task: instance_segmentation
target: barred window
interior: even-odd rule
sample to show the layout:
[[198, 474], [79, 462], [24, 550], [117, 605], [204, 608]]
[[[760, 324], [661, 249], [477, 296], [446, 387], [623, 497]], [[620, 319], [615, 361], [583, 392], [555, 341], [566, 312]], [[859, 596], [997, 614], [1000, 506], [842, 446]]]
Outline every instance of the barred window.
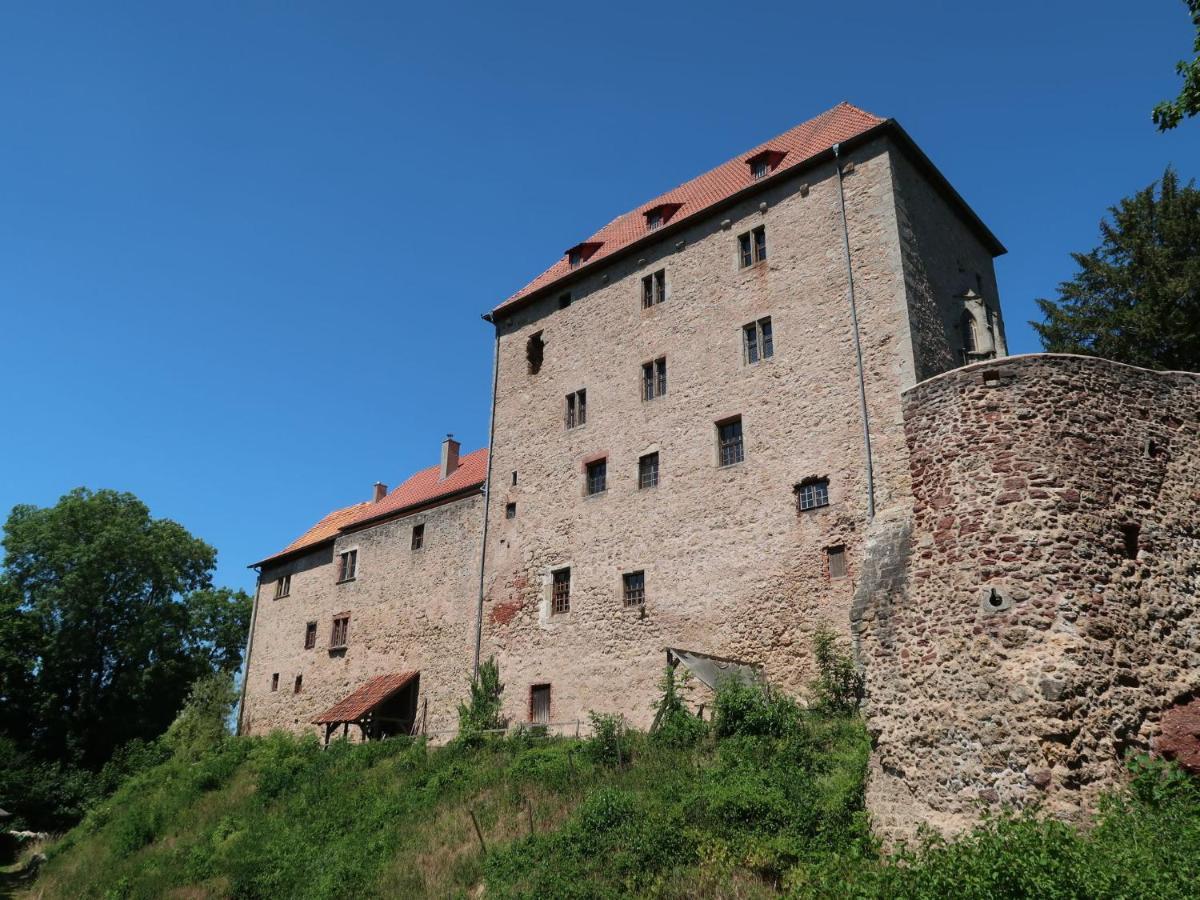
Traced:
[[667, 389], [667, 370], [666, 359], [664, 357], [645, 363], [642, 367], [642, 401], [652, 400], [665, 394]]
[[587, 413], [586, 390], [582, 389], [567, 395], [565, 421], [567, 430], [586, 424]]
[[290, 594], [290, 585], [291, 575], [285, 575], [276, 581], [274, 599], [284, 598]]
[[743, 433], [741, 417], [738, 417], [718, 424], [719, 465], [726, 466], [742, 462], [744, 458]]
[[765, 234], [765, 226], [760, 226], [739, 236], [739, 255], [740, 267], [745, 268], [767, 259], [767, 250]]
[[826, 552], [828, 572], [831, 579], [837, 579], [846, 577], [847, 573], [845, 546], [840, 545], [827, 548]]
[[661, 269], [642, 278], [642, 302], [643, 308], [648, 308], [661, 303], [665, 300], [665, 269]]
[[829, 483], [828, 479], [811, 479], [796, 485], [795, 489], [799, 512], [807, 511], [829, 505], [828, 487]]
[[563, 614], [570, 612], [570, 598], [571, 576], [569, 567], [552, 572], [552, 614]]
[[773, 356], [773, 330], [770, 316], [761, 319], [743, 326], [744, 346], [744, 356], [747, 364], [753, 364]]
[[354, 580], [356, 576], [357, 558], [357, 549], [343, 552], [339, 554], [338, 582]]
[[659, 484], [659, 454], [655, 452], [639, 457], [638, 484], [639, 489], [645, 489], [655, 487]]
[[425, 527], [424, 523], [413, 525], [411, 537], [411, 550], [420, 550], [423, 546]]
[[304, 649], [312, 649], [315, 647], [317, 638], [317, 630], [318, 624], [314, 620], [306, 624], [304, 643]]
[[602, 459], [587, 464], [586, 469], [586, 491], [588, 495], [593, 495], [605, 492], [607, 487], [606, 478], [606, 460]]
[[347, 645], [350, 616], [347, 614], [333, 618], [330, 645], [330, 649], [344, 649]]
[[643, 606], [645, 602], [645, 579], [643, 570], [635, 572], [626, 573], [622, 576], [623, 580], [623, 599], [625, 607], [638, 606]]

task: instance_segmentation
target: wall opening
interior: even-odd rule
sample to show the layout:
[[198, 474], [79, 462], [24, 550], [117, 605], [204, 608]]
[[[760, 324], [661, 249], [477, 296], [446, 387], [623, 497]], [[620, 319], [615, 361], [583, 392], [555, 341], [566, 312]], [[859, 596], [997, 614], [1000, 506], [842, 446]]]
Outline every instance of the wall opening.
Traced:
[[1140, 533], [1140, 525], [1136, 523], [1125, 523], [1120, 526], [1123, 540], [1123, 553], [1126, 559], [1136, 559], [1139, 551]]
[[526, 346], [526, 350], [528, 365], [528, 370], [530, 374], [536, 374], [540, 371], [544, 358], [544, 348], [545, 344], [542, 331], [538, 331], [529, 337]]

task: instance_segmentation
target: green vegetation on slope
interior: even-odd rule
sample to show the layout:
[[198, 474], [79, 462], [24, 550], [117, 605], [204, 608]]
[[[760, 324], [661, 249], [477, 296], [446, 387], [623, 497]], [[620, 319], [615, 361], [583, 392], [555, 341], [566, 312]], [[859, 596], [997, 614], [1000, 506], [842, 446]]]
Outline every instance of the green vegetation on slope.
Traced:
[[527, 732], [503, 739], [474, 739], [436, 750], [405, 738], [358, 746], [338, 742], [322, 752], [315, 741], [278, 734], [265, 738], [223, 738], [206, 750], [177, 731], [171, 759], [135, 775], [50, 852], [50, 861], [34, 887], [42, 897], [213, 897], [474, 896], [482, 884], [488, 897], [770, 897], [775, 895], [861, 897], [1189, 897], [1200, 883], [1200, 794], [1194, 780], [1167, 766], [1143, 766], [1130, 791], [1113, 798], [1088, 832], [1030, 817], [993, 820], [953, 844], [930, 840], [917, 849], [882, 858], [869, 834], [862, 798], [869, 743], [860, 719], [828, 708], [802, 710], [787, 698], [736, 685], [719, 695], [714, 723], [699, 724], [680, 709], [667, 709], [660, 729], [649, 735], [626, 731], [618, 717], [595, 717], [596, 737], [586, 741], [544, 738]]

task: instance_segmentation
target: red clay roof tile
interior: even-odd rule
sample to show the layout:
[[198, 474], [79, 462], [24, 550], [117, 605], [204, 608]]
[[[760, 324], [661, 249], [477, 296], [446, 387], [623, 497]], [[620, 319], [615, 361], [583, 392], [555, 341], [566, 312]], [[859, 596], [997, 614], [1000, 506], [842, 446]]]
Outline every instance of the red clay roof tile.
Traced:
[[648, 234], [645, 213], [657, 206], [680, 203], [680, 208], [671, 218], [672, 225], [692, 217], [756, 182], [747, 161], [766, 150], [783, 154], [770, 176], [758, 180], [761, 184], [780, 173], [803, 163], [837, 143], [844, 142], [886, 121], [844, 101], [835, 107], [744, 153], [615, 219], [579, 245], [600, 243], [599, 248], [575, 269], [571, 269], [565, 256], [536, 278], [497, 307], [493, 312], [499, 312], [537, 290], [548, 286], [573, 273], [596, 263], [627, 247]]
[[373, 504], [363, 502], [330, 512], [294, 541], [282, 550], [252, 565], [259, 565], [296, 552], [300, 550], [320, 544], [335, 537], [343, 526], [352, 520], [364, 508]]
[[311, 721], [315, 724], [331, 724], [357, 721], [391, 696], [408, 685], [419, 674], [416, 670], [382, 675], [365, 683], [342, 700]]

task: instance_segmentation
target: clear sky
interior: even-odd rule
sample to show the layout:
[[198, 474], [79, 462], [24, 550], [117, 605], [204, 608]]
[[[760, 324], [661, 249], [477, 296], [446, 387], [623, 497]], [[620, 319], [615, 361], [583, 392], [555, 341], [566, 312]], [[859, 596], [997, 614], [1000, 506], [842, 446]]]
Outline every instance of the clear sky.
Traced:
[[452, 430], [469, 451], [486, 443], [493, 332], [479, 316], [614, 216], [845, 99], [902, 124], [1010, 250], [997, 268], [1012, 352], [1039, 349], [1026, 320], [1072, 269], [1069, 251], [1091, 249], [1107, 205], [1155, 180], [1170, 162], [1186, 177], [1200, 176], [1200, 118], [1160, 136], [1149, 121], [1152, 105], [1178, 92], [1173, 63], [1191, 52], [1190, 22], [1180, 0], [1059, 2], [657, 3], [126, 3], [8, 3], [0, 13], [0, 393], [0, 516], [16, 503], [47, 505], [76, 485], [130, 490], [220, 549], [219, 583], [252, 587], [245, 565], [284, 546], [327, 510], [367, 498], [376, 479], [392, 484], [436, 460], [441, 437]]

